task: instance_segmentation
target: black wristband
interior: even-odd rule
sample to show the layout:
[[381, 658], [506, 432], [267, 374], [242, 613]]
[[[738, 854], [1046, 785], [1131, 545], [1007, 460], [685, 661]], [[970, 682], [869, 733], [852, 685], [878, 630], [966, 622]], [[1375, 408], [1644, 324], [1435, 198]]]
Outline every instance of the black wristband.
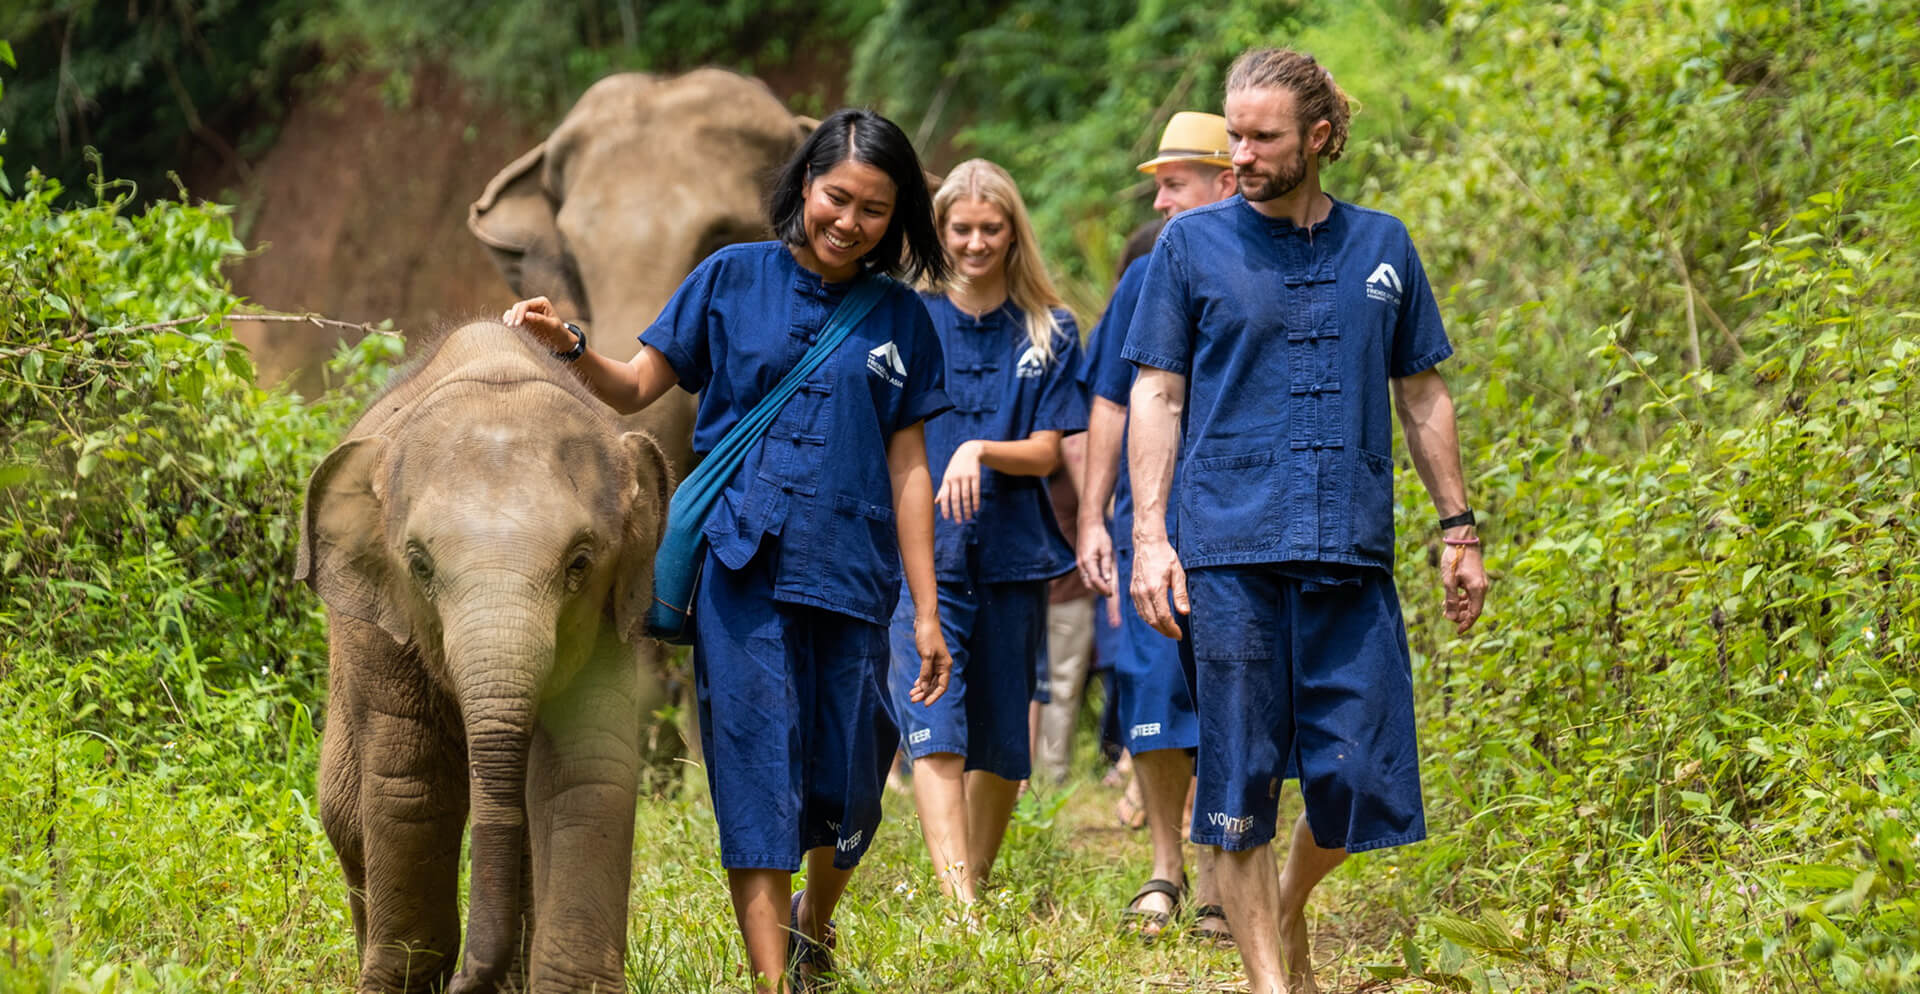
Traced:
[[1475, 526], [1476, 522], [1474, 514], [1470, 508], [1458, 514], [1440, 519], [1438, 523], [1441, 530], [1445, 530], [1461, 526]]
[[573, 335], [575, 340], [574, 346], [566, 351], [553, 351], [552, 355], [566, 362], [574, 362], [584, 354], [587, 344], [586, 337], [583, 331], [575, 324], [568, 322], [563, 325], [565, 329]]

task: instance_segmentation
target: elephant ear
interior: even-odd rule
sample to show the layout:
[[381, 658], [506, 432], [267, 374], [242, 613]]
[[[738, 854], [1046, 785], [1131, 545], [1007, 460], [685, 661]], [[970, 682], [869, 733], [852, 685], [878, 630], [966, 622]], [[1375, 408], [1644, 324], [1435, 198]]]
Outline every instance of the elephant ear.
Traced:
[[587, 300], [576, 267], [566, 250], [557, 222], [559, 199], [546, 188], [547, 142], [542, 142], [503, 168], [486, 186], [480, 198], [470, 204], [467, 226], [483, 245], [513, 291], [522, 297], [547, 295], [562, 313], [590, 319]]
[[615, 624], [623, 639], [634, 644], [645, 638], [644, 624], [653, 596], [654, 559], [665, 529], [670, 497], [675, 482], [664, 454], [650, 433], [629, 431], [620, 437], [633, 473], [627, 502], [624, 540], [614, 592]]
[[308, 485], [295, 578], [306, 582], [333, 613], [377, 625], [402, 645], [412, 640], [410, 619], [396, 600], [391, 567], [386, 553], [384, 501], [376, 480], [387, 449], [387, 439], [375, 436], [351, 440], [334, 449], [313, 472]]

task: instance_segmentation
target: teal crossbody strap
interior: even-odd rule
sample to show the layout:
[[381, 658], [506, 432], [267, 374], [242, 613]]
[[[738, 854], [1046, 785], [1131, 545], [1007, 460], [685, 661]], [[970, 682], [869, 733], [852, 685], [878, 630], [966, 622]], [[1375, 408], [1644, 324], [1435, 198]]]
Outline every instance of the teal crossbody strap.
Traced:
[[670, 504], [667, 526], [655, 558], [654, 594], [647, 621], [648, 635], [661, 640], [684, 644], [687, 638], [685, 624], [704, 547], [703, 529], [706, 517], [751, 448], [760, 441], [781, 410], [811, 374], [830, 356], [884, 295], [893, 280], [876, 274], [862, 280], [849, 290], [805, 355], [753, 409], [730, 429], [674, 493]]

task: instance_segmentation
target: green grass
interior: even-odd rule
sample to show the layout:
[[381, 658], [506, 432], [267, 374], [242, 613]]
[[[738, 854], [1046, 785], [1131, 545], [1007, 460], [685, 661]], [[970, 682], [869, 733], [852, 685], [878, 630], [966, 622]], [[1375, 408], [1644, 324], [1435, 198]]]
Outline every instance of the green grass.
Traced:
[[[344, 890], [317, 818], [312, 782], [316, 759], [310, 736], [292, 741], [287, 761], [238, 780], [215, 735], [161, 745], [162, 761], [139, 768], [100, 737], [80, 732], [58, 735], [46, 718], [49, 693], [19, 684], [17, 667], [5, 682], [7, 760], [0, 770], [5, 852], [0, 858], [0, 990], [61, 992], [339, 989], [351, 985], [355, 955]], [[1024, 802], [1010, 833], [979, 926], [964, 931], [934, 887], [909, 797], [889, 794], [886, 821], [837, 915], [844, 991], [1144, 991], [1236, 989], [1237, 956], [1172, 940], [1148, 947], [1118, 930], [1118, 911], [1146, 874], [1147, 834], [1120, 828], [1111, 811], [1117, 792], [1096, 783], [1095, 758], [1083, 735], [1078, 777], [1047, 803]], [[703, 775], [690, 765], [670, 796], [640, 801], [628, 953], [629, 990], [641, 993], [745, 989], [744, 957], [730, 912]], [[1392, 932], [1393, 910], [1351, 906], [1366, 884], [1370, 859], [1357, 858], [1326, 888], [1321, 957], [1367, 948], [1367, 937]], [[1337, 974], [1354, 983], [1359, 975], [1352, 956]]]

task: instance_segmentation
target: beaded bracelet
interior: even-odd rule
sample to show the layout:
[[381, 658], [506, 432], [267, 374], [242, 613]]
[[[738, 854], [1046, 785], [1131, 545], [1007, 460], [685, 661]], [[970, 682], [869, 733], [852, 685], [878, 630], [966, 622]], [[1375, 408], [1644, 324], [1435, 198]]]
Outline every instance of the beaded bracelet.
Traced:
[[1461, 547], [1469, 547], [1478, 546], [1482, 543], [1478, 537], [1457, 538], [1449, 537], [1442, 537], [1443, 543], [1450, 546]]

